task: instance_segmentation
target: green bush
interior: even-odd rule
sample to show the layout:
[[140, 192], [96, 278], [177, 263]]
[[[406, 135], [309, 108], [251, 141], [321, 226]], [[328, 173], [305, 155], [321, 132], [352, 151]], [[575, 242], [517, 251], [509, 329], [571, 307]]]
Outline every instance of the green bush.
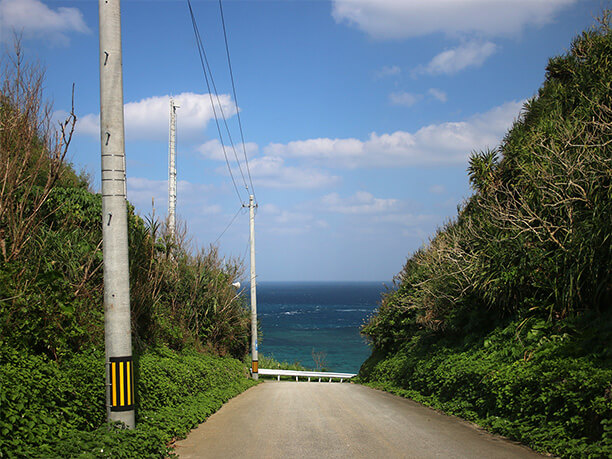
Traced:
[[130, 432], [105, 424], [103, 268], [101, 215], [102, 197], [92, 192], [85, 174], [77, 175], [66, 159], [76, 117], [71, 113], [58, 132], [50, 117], [53, 112], [43, 99], [44, 71], [26, 63], [17, 43], [13, 55], [0, 59], [0, 199], [0, 457], [164, 457], [174, 436], [182, 435], [233, 396], [252, 385], [240, 361], [197, 353], [194, 349], [243, 358], [250, 338], [249, 318], [244, 299], [232, 284], [240, 277], [242, 266], [237, 260], [222, 261], [215, 246], [197, 253], [189, 248], [185, 231], [180, 230], [174, 238], [155, 218], [141, 219], [128, 202], [128, 226], [131, 322], [137, 367], [138, 428]]
[[4, 348], [0, 356], [0, 405], [0, 457], [164, 457], [171, 451], [170, 447], [172, 440], [183, 436], [217, 410], [227, 400], [255, 384], [248, 376], [248, 371], [240, 361], [187, 351], [181, 354], [162, 348], [142, 354], [137, 360], [137, 428], [132, 431], [110, 427], [105, 423], [104, 358], [102, 351], [92, 351], [77, 355], [59, 364], [42, 356], [26, 355]]
[[[612, 417], [612, 372], [605, 351], [576, 357], [577, 350], [584, 346], [579, 336], [551, 335], [550, 329], [538, 334], [538, 322], [518, 339], [515, 331], [520, 323], [512, 322], [503, 329], [497, 329], [483, 337], [478, 344], [464, 345], [447, 340], [431, 341], [425, 335], [417, 336], [398, 351], [387, 354], [374, 354], [362, 367], [359, 377], [360, 382], [398, 394], [477, 423], [492, 431], [522, 442], [540, 451], [567, 457], [608, 457], [612, 452], [610, 421]], [[600, 325], [602, 330], [610, 330], [609, 322]]]
[[460, 209], [457, 217], [439, 229], [429, 243], [412, 255], [397, 278], [398, 290], [385, 297], [382, 305], [363, 330], [378, 349], [397, 349], [422, 327], [443, 336], [482, 333], [482, 327], [492, 328], [512, 317], [534, 317], [556, 322], [575, 318], [587, 312], [605, 313], [612, 303], [612, 217], [612, 145], [609, 141], [612, 118], [612, 93], [608, 84], [612, 77], [612, 36], [609, 13], [604, 13], [599, 26], [585, 32], [575, 39], [568, 53], [550, 60], [545, 81], [536, 96], [526, 104], [518, 119], [497, 149], [473, 153], [467, 173], [475, 192]]
[[609, 11], [605, 11], [598, 25], [577, 36], [567, 53], [549, 60], [545, 81], [535, 97], [529, 101], [497, 149], [472, 153], [467, 173], [475, 193], [459, 209], [458, 216], [438, 230], [430, 242], [412, 255], [396, 279], [396, 289], [383, 296], [382, 304], [361, 331], [372, 340], [373, 354], [360, 369], [361, 380], [466, 418], [542, 450], [570, 457], [611, 457], [612, 377], [612, 268], [612, 144], [609, 137], [612, 124], [612, 34]]
[[[62, 360], [86, 348], [104, 346], [102, 257], [101, 196], [91, 192], [87, 177], [76, 173], [65, 160], [71, 136], [68, 132], [58, 132], [48, 117], [51, 110], [43, 104], [43, 71], [27, 64], [17, 45], [15, 54], [0, 60], [0, 167], [3, 172], [0, 180], [0, 342], [28, 353], [43, 354], [55, 360]], [[179, 350], [187, 346], [196, 346], [240, 358], [246, 353], [250, 333], [249, 318], [244, 298], [232, 285], [242, 274], [242, 264], [236, 260], [222, 260], [215, 246], [196, 252], [189, 247], [185, 228], [179, 228], [175, 237], [153, 217], [144, 219], [135, 214], [133, 206], [128, 203], [128, 230], [130, 273], [130, 299], [133, 340], [137, 350], [163, 345]], [[71, 113], [65, 126], [69, 130], [77, 119]]]

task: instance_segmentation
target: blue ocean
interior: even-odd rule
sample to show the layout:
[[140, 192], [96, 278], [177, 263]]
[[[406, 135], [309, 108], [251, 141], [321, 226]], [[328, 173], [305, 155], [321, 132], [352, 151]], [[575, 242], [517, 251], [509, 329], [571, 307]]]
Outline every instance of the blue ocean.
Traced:
[[365, 339], [359, 333], [359, 328], [376, 309], [386, 288], [383, 282], [262, 282], [257, 284], [257, 300], [258, 318], [262, 333], [262, 338], [259, 344], [259, 352], [280, 361], [299, 362], [307, 368], [316, 369], [313, 353], [328, 371], [357, 372], [362, 364], [369, 356], [371, 351]]

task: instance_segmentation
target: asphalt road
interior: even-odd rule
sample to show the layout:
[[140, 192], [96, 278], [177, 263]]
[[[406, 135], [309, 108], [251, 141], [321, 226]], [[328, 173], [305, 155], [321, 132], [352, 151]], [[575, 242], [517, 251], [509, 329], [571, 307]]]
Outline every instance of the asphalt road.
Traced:
[[530, 458], [542, 457], [527, 448], [490, 434], [454, 417], [447, 416], [403, 398], [355, 384], [292, 382], [278, 382], [266, 381], [231, 400], [183, 440], [177, 443], [175, 451], [181, 459], [196, 458], [301, 458], [306, 457], [339, 458]]

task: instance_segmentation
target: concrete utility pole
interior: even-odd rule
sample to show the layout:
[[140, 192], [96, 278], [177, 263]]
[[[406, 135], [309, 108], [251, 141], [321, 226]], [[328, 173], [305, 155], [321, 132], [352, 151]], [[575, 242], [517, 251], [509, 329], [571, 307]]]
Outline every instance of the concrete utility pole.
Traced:
[[257, 312], [256, 289], [255, 256], [255, 243], [254, 210], [256, 206], [254, 203], [254, 196], [250, 195], [249, 203], [250, 227], [250, 273], [251, 305], [251, 328], [252, 338], [251, 342], [252, 352], [252, 371], [253, 379], [258, 380], [258, 341]]
[[175, 104], [174, 100], [170, 98], [170, 123], [169, 156], [168, 189], [168, 226], [171, 237], [175, 237], [176, 225], [176, 218], [175, 216], [177, 196], [176, 189], [176, 110], [179, 106]]
[[129, 428], [135, 427], [133, 362], [132, 357], [130, 307], [127, 216], [124, 130], [120, 6], [120, 0], [99, 0], [100, 72], [100, 107], [102, 201], [105, 331], [107, 397], [107, 417], [109, 421], [121, 421]]

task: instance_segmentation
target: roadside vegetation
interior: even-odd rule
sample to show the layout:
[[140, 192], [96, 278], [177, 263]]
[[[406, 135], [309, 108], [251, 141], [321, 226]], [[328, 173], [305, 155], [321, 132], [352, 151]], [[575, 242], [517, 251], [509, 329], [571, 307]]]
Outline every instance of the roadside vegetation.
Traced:
[[440, 228], [427, 244], [412, 255], [396, 279], [396, 289], [384, 295], [381, 305], [361, 331], [372, 341], [373, 353], [360, 369], [360, 380], [369, 385], [403, 395], [471, 421], [542, 451], [565, 457], [612, 457], [612, 140], [612, 37], [609, 12], [604, 13], [596, 26], [576, 37], [567, 53], [549, 60], [544, 84], [526, 106], [497, 149], [472, 153], [467, 174], [475, 193], [459, 208], [457, 216]]
[[29, 355], [3, 348], [1, 358], [0, 384], [4, 389], [0, 399], [2, 410], [0, 417], [0, 457], [55, 458], [65, 457], [102, 458], [163, 458], [171, 454], [174, 440], [182, 437], [222, 406], [224, 402], [255, 384], [244, 365], [236, 359], [205, 354], [188, 348], [178, 352], [163, 347], [149, 350], [138, 355], [136, 361], [137, 427], [133, 430], [110, 428], [106, 422], [104, 379], [104, 349], [92, 349], [69, 356], [64, 360], [57, 362], [39, 355]]
[[[304, 371], [309, 370], [301, 364], [301, 362], [297, 361], [290, 363], [286, 361], [279, 361], [275, 359], [273, 355], [267, 356], [262, 354], [258, 354], [258, 358], [259, 368], [274, 369], [290, 370], [299, 371]], [[265, 375], [259, 374], [259, 379], [278, 379], [277, 376], [269, 375]], [[285, 376], [281, 376], [279, 380], [294, 380], [294, 377]], [[251, 364], [250, 356], [245, 359], [245, 363]]]
[[[260, 368], [289, 370], [302, 371], [329, 371], [327, 368], [327, 353], [324, 351], [316, 351], [314, 346], [311, 351], [312, 359], [314, 366], [309, 367], [305, 367], [299, 360], [292, 363], [285, 361], [280, 361], [276, 360], [273, 354], [269, 355], [258, 354], [259, 364]], [[248, 362], [250, 365], [250, 358]]]
[[[275, 359], [273, 355], [267, 356], [260, 354], [258, 356], [259, 363], [259, 367], [263, 368], [272, 369], [294, 370], [297, 371], [306, 371], [307, 369], [298, 361], [291, 363], [284, 361], [279, 361]], [[250, 356], [247, 361], [250, 365]]]
[[28, 63], [17, 44], [15, 51], [2, 56], [0, 95], [0, 457], [165, 457], [172, 439], [182, 435], [233, 396], [253, 384], [242, 361], [250, 341], [249, 317], [244, 299], [232, 284], [242, 275], [240, 261], [221, 259], [215, 247], [194, 252], [187, 243], [186, 230], [171, 239], [163, 223], [150, 216], [142, 219], [129, 204], [129, 243], [132, 331], [137, 377], [137, 429], [130, 431], [109, 428], [105, 423], [104, 330], [101, 226], [101, 196], [92, 191], [88, 176], [76, 172], [66, 159], [76, 120], [73, 112], [57, 127], [52, 120], [52, 108], [44, 103], [42, 70]]

